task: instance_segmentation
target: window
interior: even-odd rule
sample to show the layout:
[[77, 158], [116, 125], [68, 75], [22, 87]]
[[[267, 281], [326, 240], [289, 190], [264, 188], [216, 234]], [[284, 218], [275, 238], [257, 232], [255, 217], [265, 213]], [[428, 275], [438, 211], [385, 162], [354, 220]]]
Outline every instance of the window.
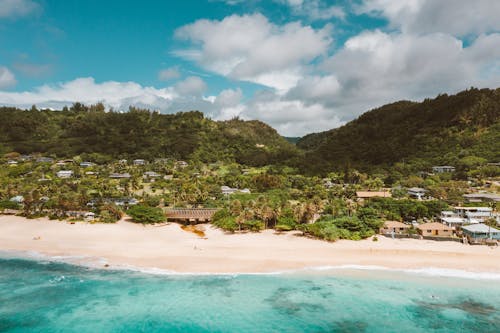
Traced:
[[433, 231], [431, 230], [427, 230], [428, 233], [431, 233]]

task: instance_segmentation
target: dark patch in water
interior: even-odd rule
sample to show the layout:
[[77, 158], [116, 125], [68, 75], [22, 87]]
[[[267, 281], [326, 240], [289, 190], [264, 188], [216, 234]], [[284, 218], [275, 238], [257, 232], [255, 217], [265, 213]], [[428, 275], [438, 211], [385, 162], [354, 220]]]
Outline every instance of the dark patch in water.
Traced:
[[366, 322], [353, 320], [341, 320], [343, 321], [338, 321], [333, 324], [332, 330], [331, 332], [339, 333], [343, 333], [366, 332], [367, 330], [368, 325]]
[[276, 311], [284, 313], [288, 315], [294, 315], [298, 314], [302, 310], [308, 312], [316, 312], [325, 311], [324, 306], [320, 304], [304, 302], [298, 302], [291, 299], [294, 293], [299, 293], [298, 289], [285, 287], [279, 287], [269, 298], [265, 299]]
[[454, 327], [458, 326], [456, 318], [450, 318], [445, 315], [445, 310], [457, 310], [462, 311], [467, 315], [461, 322], [461, 331], [466, 332], [498, 332], [498, 314], [495, 307], [489, 304], [478, 301], [471, 298], [458, 298], [448, 303], [438, 302], [427, 302], [419, 301], [414, 305], [407, 308], [410, 313], [413, 313], [416, 325], [435, 330]]
[[193, 288], [199, 289], [204, 291], [207, 296], [211, 296], [215, 294], [221, 295], [225, 297], [232, 297], [233, 291], [231, 287], [232, 280], [227, 278], [215, 278], [211, 277], [209, 278], [199, 278], [193, 281]]

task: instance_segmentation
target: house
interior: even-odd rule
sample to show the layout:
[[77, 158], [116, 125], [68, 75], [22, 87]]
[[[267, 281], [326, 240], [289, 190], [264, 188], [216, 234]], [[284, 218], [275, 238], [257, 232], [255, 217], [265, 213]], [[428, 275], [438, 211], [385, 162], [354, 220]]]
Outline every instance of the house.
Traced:
[[409, 196], [413, 198], [418, 200], [422, 200], [424, 198], [427, 191], [427, 190], [422, 188], [416, 187], [411, 187], [413, 188], [409, 188], [407, 192]]
[[107, 202], [113, 203], [118, 206], [129, 206], [136, 205], [139, 203], [137, 199], [133, 198], [114, 198], [105, 200]]
[[9, 160], [8, 159], [7, 164], [13, 166], [18, 165], [18, 162], [14, 160]]
[[222, 194], [227, 195], [238, 193], [250, 194], [251, 192], [248, 188], [242, 189], [241, 190], [237, 188], [232, 188], [228, 186], [221, 186], [221, 190]]
[[379, 233], [384, 235], [399, 234], [408, 234], [410, 227], [410, 226], [401, 222], [397, 221], [386, 221], [381, 228], [380, 227]]
[[469, 225], [461, 227], [463, 233], [471, 243], [475, 243], [480, 242], [487, 239], [500, 240], [500, 230], [492, 227], [485, 224], [479, 223], [480, 224]]
[[126, 179], [131, 178], [131, 175], [128, 173], [111, 173], [109, 176], [109, 178], [116, 179]]
[[145, 165], [146, 163], [147, 162], [143, 159], [135, 159], [134, 161], [133, 159], [133, 164], [136, 165]]
[[73, 175], [73, 171], [71, 170], [61, 170], [57, 172], [56, 175], [59, 178], [71, 178]]
[[433, 172], [436, 173], [448, 173], [455, 172], [455, 167], [451, 166], [433, 166], [432, 169]]
[[91, 162], [82, 162], [78, 165], [81, 165], [79, 166], [83, 168], [92, 167], [94, 164]]
[[418, 231], [422, 236], [439, 237], [450, 237], [453, 235], [454, 229], [453, 227], [450, 227], [438, 222], [430, 222], [432, 223], [427, 223], [421, 224], [417, 226]]
[[144, 173], [143, 177], [146, 178], [160, 178], [162, 175], [153, 171], [148, 171]]
[[457, 212], [451, 211], [441, 211], [440, 218], [441, 222], [446, 225], [450, 226], [460, 226], [469, 223], [469, 221], [465, 218], [459, 216]]
[[472, 203], [477, 202], [500, 202], [500, 195], [498, 195], [493, 193], [489, 193], [483, 192], [485, 193], [479, 193], [465, 194], [463, 195], [465, 202]]
[[67, 164], [71, 164], [75, 162], [72, 160], [59, 160], [56, 164], [56, 165], [61, 166], [65, 166]]
[[188, 166], [188, 163], [184, 161], [177, 161], [176, 163], [176, 167], [177, 166], [181, 168], [184, 168]]
[[178, 208], [176, 209], [170, 209], [166, 211], [167, 220], [169, 221], [183, 223], [206, 223], [211, 221], [212, 217], [219, 209], [205, 208]]
[[494, 217], [492, 208], [488, 207], [453, 207], [458, 216], [461, 217], [466, 218], [470, 223], [474, 223], [483, 222], [486, 220]]
[[41, 163], [51, 163], [53, 162], [53, 158], [47, 157], [41, 157], [37, 158], [36, 162]]
[[388, 198], [392, 197], [391, 192], [387, 190], [382, 190], [384, 191], [357, 191], [356, 194], [357, 198], [360, 199], [367, 199], [379, 197]]
[[9, 199], [9, 201], [19, 204], [22, 204], [24, 201], [24, 197], [20, 195], [16, 195], [18, 196], [15, 196]]

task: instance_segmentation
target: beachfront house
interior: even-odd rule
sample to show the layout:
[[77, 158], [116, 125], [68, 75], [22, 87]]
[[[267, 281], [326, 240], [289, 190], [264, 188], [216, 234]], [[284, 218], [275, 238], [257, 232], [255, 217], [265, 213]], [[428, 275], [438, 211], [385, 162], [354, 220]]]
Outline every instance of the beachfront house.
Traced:
[[408, 189], [407, 194], [412, 198], [419, 200], [423, 200], [425, 197], [427, 190], [423, 188], [415, 187], [413, 187]]
[[212, 217], [218, 209], [206, 208], [176, 208], [172, 209], [168, 209], [166, 212], [167, 220], [172, 222], [185, 223], [190, 223], [194, 224], [199, 223], [207, 223], [211, 221]]
[[485, 221], [494, 217], [492, 208], [488, 207], [462, 207], [454, 207], [454, 211], [456, 212], [459, 217], [462, 217], [467, 219], [469, 223], [480, 223]]
[[410, 226], [404, 223], [397, 221], [386, 221], [381, 228], [380, 227], [379, 233], [383, 235], [391, 235], [395, 234], [402, 235], [407, 235], [409, 232]]
[[485, 224], [479, 223], [481, 224], [477, 224], [464, 226], [462, 228], [463, 235], [467, 237], [469, 243], [481, 243], [485, 240], [491, 239], [492, 240], [500, 240], [500, 230], [492, 227]]
[[73, 177], [73, 171], [71, 170], [61, 170], [57, 172], [56, 175], [59, 178], [64, 178], [62, 179], [69, 178]]
[[464, 201], [469, 203], [490, 202], [500, 202], [500, 195], [499, 195], [492, 193], [487, 193], [485, 192], [481, 193], [463, 194]]
[[450, 237], [453, 235], [454, 229], [453, 227], [450, 227], [438, 222], [429, 222], [431, 223], [426, 223], [418, 225], [417, 229], [419, 233], [420, 234], [425, 237]]
[[136, 159], [134, 160], [133, 161], [133, 165], [137, 165], [138, 166], [147, 164], [145, 163], [147, 162], [143, 159]]
[[436, 173], [450, 173], [455, 172], [455, 167], [451, 166], [433, 166], [432, 169], [433, 172]]
[[18, 195], [16, 196], [15, 196], [9, 199], [9, 201], [19, 204], [22, 204], [24, 201], [24, 197], [22, 195]]
[[467, 219], [459, 216], [456, 212], [452, 211], [441, 211], [440, 218], [441, 222], [446, 225], [451, 227], [455, 227], [464, 225], [469, 223]]

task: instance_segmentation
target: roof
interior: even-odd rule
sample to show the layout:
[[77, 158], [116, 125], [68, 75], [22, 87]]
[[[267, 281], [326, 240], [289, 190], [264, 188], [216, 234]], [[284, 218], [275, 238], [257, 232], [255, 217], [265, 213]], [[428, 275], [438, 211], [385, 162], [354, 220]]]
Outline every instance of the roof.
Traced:
[[411, 187], [413, 188], [409, 188], [408, 191], [417, 192], [427, 192], [427, 190], [423, 188], [415, 187]]
[[166, 211], [167, 218], [173, 218], [186, 219], [190, 218], [195, 219], [207, 219], [211, 218], [214, 213], [218, 211], [218, 209], [208, 208], [193, 208], [189, 209], [185, 208], [180, 208], [178, 209], [170, 209]]
[[467, 221], [466, 219], [459, 217], [445, 217], [440, 219], [446, 223], [453, 224], [457, 224], [466, 223]]
[[383, 197], [392, 197], [391, 192], [389, 191], [357, 191], [356, 194], [357, 197], [362, 198]]
[[490, 207], [466, 207], [458, 206], [453, 208], [456, 210], [470, 210], [487, 211], [492, 211], [492, 208]]
[[429, 222], [431, 223], [426, 223], [418, 225], [417, 228], [417, 229], [424, 230], [449, 230], [453, 228], [437, 222]]
[[397, 221], [385, 221], [383, 226], [387, 228], [410, 228], [410, 226], [401, 222]]
[[469, 199], [489, 199], [493, 201], [500, 201], [500, 195], [499, 195], [492, 193], [474, 193], [470, 194], [464, 194], [463, 197]]
[[465, 226], [462, 227], [463, 230], [466, 230], [470, 232], [477, 233], [500, 233], [500, 230], [497, 229], [493, 227], [491, 227], [485, 224], [479, 223], [478, 224], [474, 224]]

